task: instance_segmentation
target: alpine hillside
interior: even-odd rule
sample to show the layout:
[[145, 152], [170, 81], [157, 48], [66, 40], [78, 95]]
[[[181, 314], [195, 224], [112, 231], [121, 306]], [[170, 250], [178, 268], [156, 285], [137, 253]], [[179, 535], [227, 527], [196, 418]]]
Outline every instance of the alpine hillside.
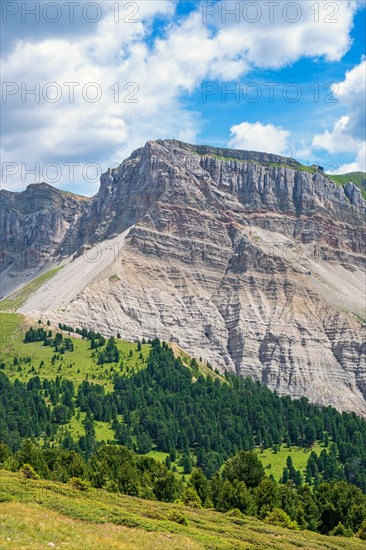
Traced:
[[[292, 159], [270, 154], [192, 145], [172, 140], [150, 142], [136, 151], [117, 168], [108, 170], [102, 177], [99, 192], [90, 199], [63, 192], [43, 183], [29, 186], [23, 193], [1, 192], [2, 206], [0, 219], [2, 252], [1, 256], [3, 307], [13, 308], [33, 319], [42, 318], [95, 330], [107, 335], [119, 333], [127, 340], [156, 338], [177, 343], [183, 349], [219, 369], [252, 376], [283, 395], [306, 396], [313, 402], [366, 416], [366, 255], [366, 203], [357, 182], [334, 179], [316, 167], [307, 167]], [[57, 267], [62, 267], [38, 285], [20, 289], [25, 283]]]

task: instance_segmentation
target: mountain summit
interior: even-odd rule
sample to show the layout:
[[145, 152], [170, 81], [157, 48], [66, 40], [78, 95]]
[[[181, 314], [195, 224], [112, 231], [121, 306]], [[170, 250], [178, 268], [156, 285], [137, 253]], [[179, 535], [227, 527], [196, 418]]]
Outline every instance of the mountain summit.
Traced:
[[120, 333], [126, 339], [158, 337], [173, 342], [217, 368], [255, 377], [282, 394], [307, 397], [315, 403], [328, 404], [366, 416], [365, 261], [366, 205], [359, 187], [351, 181], [337, 182], [316, 167], [305, 167], [293, 159], [269, 154], [191, 145], [173, 140], [149, 142], [136, 151], [117, 168], [108, 170], [102, 177], [99, 191], [91, 200], [62, 192], [44, 184], [30, 186], [22, 193], [1, 192], [2, 266], [5, 284], [3, 294], [43, 270], [59, 265], [64, 267], [24, 303], [19, 311], [29, 315], [96, 329], [107, 334]]

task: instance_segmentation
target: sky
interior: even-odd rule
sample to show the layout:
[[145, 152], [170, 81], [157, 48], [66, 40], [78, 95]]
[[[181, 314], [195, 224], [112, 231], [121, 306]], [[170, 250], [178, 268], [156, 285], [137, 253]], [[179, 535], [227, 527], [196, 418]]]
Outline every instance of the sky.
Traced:
[[98, 192], [100, 175], [110, 167], [118, 166], [135, 149], [154, 139], [177, 139], [188, 142], [273, 153], [293, 157], [306, 164], [318, 163], [334, 174], [366, 169], [365, 89], [366, 75], [366, 0], [330, 0], [196, 1], [147, 0], [141, 1], [12, 1], [2, 0], [1, 73], [2, 77], [1, 152], [1, 188], [20, 192], [29, 184], [45, 181], [59, 188], [90, 196]]

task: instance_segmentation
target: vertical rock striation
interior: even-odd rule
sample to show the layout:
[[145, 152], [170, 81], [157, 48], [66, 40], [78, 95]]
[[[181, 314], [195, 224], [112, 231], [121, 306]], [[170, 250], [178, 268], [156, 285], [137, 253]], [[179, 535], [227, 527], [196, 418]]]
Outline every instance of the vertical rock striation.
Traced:
[[[54, 319], [87, 326], [112, 334], [118, 331], [126, 338], [157, 337], [176, 341], [189, 352], [210, 362], [213, 366], [256, 378], [282, 394], [306, 395], [313, 401], [366, 415], [365, 262], [366, 204], [358, 187], [351, 182], [344, 187], [339, 186], [323, 173], [303, 166], [293, 159], [268, 154], [190, 145], [175, 141], [154, 141], [137, 150], [117, 168], [103, 175], [99, 192], [90, 201], [80, 201], [74, 211], [75, 198], [68, 198], [60, 218], [54, 205], [54, 220], [37, 238], [46, 238], [49, 257], [68, 256], [70, 246], [80, 254], [85, 246], [98, 247], [98, 243], [115, 239], [128, 229], [124, 244], [107, 267], [103, 266], [76, 296], [72, 296], [65, 308], [52, 307], [41, 299], [42, 290], [22, 308], [26, 313], [52, 315]], [[5, 193], [6, 213], [1, 222], [6, 229], [16, 220], [18, 233], [26, 237], [14, 196]], [[67, 266], [54, 284], [66, 284]], [[52, 205], [67, 198], [52, 197]], [[36, 215], [42, 216], [42, 204]]]

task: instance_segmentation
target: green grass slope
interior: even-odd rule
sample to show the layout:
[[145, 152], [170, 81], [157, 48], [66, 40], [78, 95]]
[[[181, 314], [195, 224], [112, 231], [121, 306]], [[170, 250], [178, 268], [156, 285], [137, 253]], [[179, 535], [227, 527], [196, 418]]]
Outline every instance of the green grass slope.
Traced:
[[290, 448], [282, 444], [276, 454], [271, 447], [261, 452], [258, 450], [258, 457], [261, 461], [267, 475], [272, 475], [276, 481], [280, 481], [283, 473], [283, 470], [286, 466], [286, 461], [289, 455], [291, 457], [295, 468], [305, 475], [306, 465], [312, 451], [319, 455], [324, 448], [321, 443], [317, 442], [310, 448], [304, 448], [293, 446]]
[[[74, 346], [74, 352], [64, 352], [52, 365], [52, 358], [55, 353], [54, 348], [50, 346], [43, 346], [43, 342], [23, 343], [24, 335], [30, 326], [41, 326], [46, 330], [51, 329], [54, 336], [56, 331], [54, 327], [45, 324], [39, 325], [27, 321], [25, 317], [18, 314], [0, 312], [0, 361], [5, 363], [5, 373], [11, 379], [18, 379], [25, 381], [34, 376], [39, 375], [41, 379], [54, 379], [59, 376], [69, 379], [77, 386], [85, 379], [104, 385], [107, 391], [112, 389], [112, 381], [115, 373], [126, 375], [130, 375], [140, 369], [145, 367], [150, 348], [149, 344], [142, 344], [141, 349], [142, 359], [136, 345], [137, 344], [116, 339], [116, 344], [120, 352], [120, 362], [101, 365], [97, 365], [97, 360], [90, 347], [90, 341], [71, 335]], [[68, 336], [68, 332], [64, 332], [64, 336]]]
[[[116, 344], [120, 352], [120, 363], [97, 364], [97, 359], [90, 348], [90, 341], [71, 335], [75, 351], [58, 354], [58, 359], [52, 362], [52, 358], [55, 354], [53, 346], [43, 346], [43, 342], [23, 343], [25, 333], [31, 325], [35, 327], [35, 322], [31, 323], [23, 316], [16, 313], [0, 312], [0, 363], [6, 375], [12, 380], [18, 379], [24, 382], [35, 376], [40, 376], [41, 380], [46, 379], [52, 380], [59, 376], [73, 382], [76, 389], [86, 379], [92, 382], [103, 385], [107, 393], [113, 389], [113, 381], [115, 374], [129, 376], [141, 369], [145, 368], [151, 345], [141, 344], [141, 352], [137, 350], [137, 344], [116, 339]], [[85, 434], [85, 429], [82, 423], [85, 415], [76, 408], [74, 415], [69, 423], [59, 428], [59, 437], [68, 432], [75, 438]], [[96, 441], [106, 441], [114, 439], [114, 433], [110, 425], [105, 422], [95, 422]], [[36, 326], [41, 326], [46, 330], [51, 329], [54, 336], [56, 332], [54, 327], [43, 324]], [[64, 336], [68, 336], [68, 332], [63, 332]]]
[[[94, 490], [81, 492], [68, 485], [47, 481], [25, 479], [14, 473], [0, 471], [0, 505], [1, 521], [0, 548], [5, 549], [35, 549], [48, 547], [76, 549], [140, 549], [149, 550], [158, 548], [162, 550], [183, 549], [247, 550], [252, 549], [286, 549], [301, 548], [305, 550], [338, 549], [361, 550], [366, 544], [356, 537], [346, 539], [338, 537], [328, 537], [306, 531], [292, 531], [265, 523], [251, 517], [238, 518], [209, 510], [194, 509], [178, 505], [146, 500]], [[179, 524], [176, 520], [180, 515], [186, 518], [188, 525]]]

